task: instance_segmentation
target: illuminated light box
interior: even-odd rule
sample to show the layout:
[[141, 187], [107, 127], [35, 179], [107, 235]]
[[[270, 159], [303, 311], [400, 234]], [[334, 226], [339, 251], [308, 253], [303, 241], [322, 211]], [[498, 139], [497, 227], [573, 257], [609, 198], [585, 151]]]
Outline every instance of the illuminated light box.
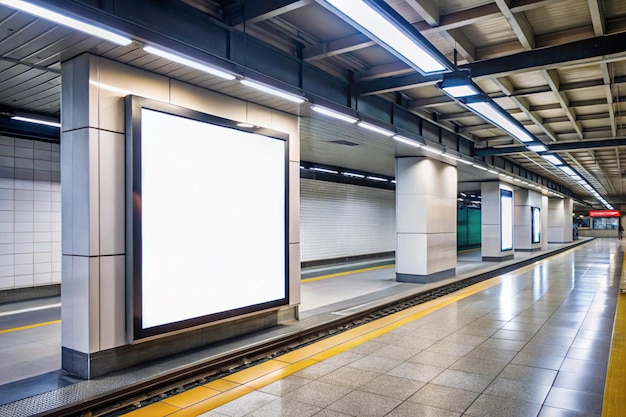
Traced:
[[539, 207], [531, 207], [531, 243], [541, 243], [541, 216]]
[[127, 274], [132, 292], [131, 303], [133, 338], [138, 339], [283, 305], [288, 303], [288, 262], [287, 135], [266, 129], [240, 128], [232, 121], [139, 97], [128, 96], [126, 100], [127, 114]]
[[508, 190], [500, 189], [500, 201], [501, 223], [501, 251], [513, 250], [513, 192]]

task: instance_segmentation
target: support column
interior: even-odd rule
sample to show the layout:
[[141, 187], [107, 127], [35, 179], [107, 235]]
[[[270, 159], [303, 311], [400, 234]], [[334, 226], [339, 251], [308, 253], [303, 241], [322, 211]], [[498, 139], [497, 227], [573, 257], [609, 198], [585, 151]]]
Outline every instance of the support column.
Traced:
[[567, 243], [573, 241], [572, 215], [573, 211], [573, 203], [571, 199], [549, 198], [549, 229], [548, 239], [549, 243]]
[[[481, 184], [481, 206], [482, 214], [481, 219], [482, 229], [481, 252], [483, 261], [498, 262], [513, 259], [514, 255], [513, 250], [514, 241], [513, 226], [513, 199], [508, 198], [509, 194], [512, 198], [513, 190], [508, 184], [497, 182], [487, 182]], [[505, 195], [506, 207], [502, 207], [502, 196]], [[504, 219], [509, 223], [503, 225], [502, 220]]]
[[[173, 355], [218, 341], [267, 328], [297, 317], [300, 294], [299, 175], [299, 140], [298, 117], [243, 101], [96, 56], [84, 54], [62, 63], [62, 136], [61, 140], [62, 212], [62, 366], [64, 370], [89, 379], [145, 362]], [[289, 133], [289, 305], [195, 327], [132, 344], [126, 330], [128, 293], [125, 266], [126, 257], [125, 186], [125, 131], [126, 127], [124, 95], [135, 95], [234, 120]]]
[[457, 172], [456, 167], [425, 157], [396, 158], [396, 189], [397, 233], [396, 264], [396, 280], [401, 282], [428, 283], [454, 275], [456, 268], [456, 218]]
[[[514, 192], [514, 200], [515, 204], [514, 215], [514, 245], [515, 251], [530, 251], [541, 250], [541, 241], [547, 240], [544, 229], [542, 231], [542, 209], [541, 194], [531, 190], [525, 189], [521, 189]], [[533, 232], [537, 232], [539, 236], [539, 241], [533, 243]], [[535, 214], [538, 218], [534, 218]]]

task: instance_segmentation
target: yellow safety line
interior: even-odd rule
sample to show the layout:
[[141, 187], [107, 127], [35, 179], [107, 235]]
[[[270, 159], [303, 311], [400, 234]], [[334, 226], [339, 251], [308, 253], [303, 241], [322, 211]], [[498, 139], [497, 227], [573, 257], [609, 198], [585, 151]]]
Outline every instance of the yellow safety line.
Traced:
[[332, 278], [359, 273], [387, 268], [394, 267], [396, 264], [391, 264], [387, 265], [366, 268], [355, 270], [346, 271], [332, 274], [315, 277], [311, 278], [303, 279], [300, 281], [304, 283], [308, 282], [312, 282]]
[[20, 327], [2, 330], [0, 330], [0, 334], [2, 334], [19, 331], [35, 328], [49, 325], [61, 323], [61, 320], [53, 320], [55, 321], [44, 322]]
[[[189, 417], [204, 413], [286, 377], [307, 367], [318, 363], [340, 353], [348, 350], [434, 312], [446, 306], [500, 284], [511, 275], [506, 274], [486, 280], [439, 298], [398, 312], [319, 341], [260, 364], [226, 376], [219, 380], [213, 381], [203, 386], [206, 389], [195, 389], [193, 393], [181, 394], [184, 398], [178, 399], [174, 396], [130, 412], [127, 416], [136, 417], [149, 416], [153, 417], [164, 416]], [[529, 265], [515, 271], [517, 275], [532, 269], [537, 265]], [[186, 404], [183, 408], [176, 405]], [[203, 393], [207, 396], [196, 395]]]
[[[609, 360], [604, 393], [604, 397], [602, 417], [621, 417], [626, 415], [626, 404], [624, 401], [624, 394], [626, 391], [626, 294], [619, 293], [617, 301], [617, 305]], [[623, 274], [626, 267], [626, 255], [625, 253], [620, 276]]]

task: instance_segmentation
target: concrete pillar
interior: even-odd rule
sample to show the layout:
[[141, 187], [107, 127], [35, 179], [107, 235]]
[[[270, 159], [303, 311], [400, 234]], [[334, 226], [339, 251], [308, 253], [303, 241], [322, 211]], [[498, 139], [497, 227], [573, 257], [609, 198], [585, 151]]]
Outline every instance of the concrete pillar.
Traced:
[[[515, 251], [532, 251], [541, 249], [541, 242], [547, 239], [545, 235], [545, 230], [542, 230], [542, 198], [541, 194], [535, 191], [526, 189], [522, 189], [514, 191], [514, 247]], [[540, 240], [533, 243], [533, 230], [538, 229]], [[534, 220], [533, 215], [533, 209], [540, 209], [537, 213], [538, 217]], [[533, 220], [536, 221], [533, 227]]]
[[457, 174], [456, 167], [425, 157], [396, 158], [396, 207], [397, 217], [396, 280], [403, 282], [427, 283], [454, 275], [456, 268], [456, 216]]
[[[481, 184], [482, 235], [481, 252], [483, 261], [498, 262], [513, 259], [514, 235], [513, 217], [514, 213], [513, 206], [513, 198], [507, 199], [508, 195], [513, 196], [513, 189], [507, 183], [495, 182], [486, 182]], [[502, 207], [502, 196], [505, 196], [504, 200], [509, 207]], [[501, 219], [508, 219], [508, 224], [503, 224]]]
[[549, 218], [548, 239], [549, 243], [567, 243], [573, 241], [572, 218], [573, 208], [573, 204], [572, 200], [567, 198], [563, 199], [559, 198], [549, 198]]
[[[91, 378], [143, 362], [174, 354], [223, 339], [254, 331], [296, 318], [300, 295], [299, 174], [299, 134], [297, 117], [246, 102], [99, 57], [84, 54], [62, 63], [62, 127], [61, 146], [62, 212], [62, 368], [84, 378]], [[131, 344], [131, 336], [126, 331], [128, 293], [125, 267], [126, 249], [125, 201], [125, 116], [124, 97], [130, 94], [145, 97], [237, 121], [249, 123], [289, 133], [289, 305], [240, 319], [236, 318], [161, 336], [152, 340]], [[222, 204], [229, 204], [226, 197]]]

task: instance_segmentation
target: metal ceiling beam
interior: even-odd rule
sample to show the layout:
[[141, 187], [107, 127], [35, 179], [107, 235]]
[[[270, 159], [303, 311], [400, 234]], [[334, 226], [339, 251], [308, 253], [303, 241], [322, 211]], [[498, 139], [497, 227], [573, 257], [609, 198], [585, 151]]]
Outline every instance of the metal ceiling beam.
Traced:
[[[548, 144], [546, 146], [550, 152], [565, 152], [587, 150], [605, 148], [615, 148], [623, 146], [626, 146], [626, 138], [619, 138], [615, 139], [590, 140], [571, 142], [563, 142]], [[499, 147], [479, 148], [475, 149], [474, 154], [476, 156], [485, 156], [504, 155], [529, 151], [523, 146], [512, 146], [508, 147]]]
[[524, 13], [513, 13], [510, 9], [509, 4], [510, 0], [496, 0], [495, 2], [510, 25], [524, 49], [531, 50], [535, 48], [535, 34]]
[[416, 71], [403, 62], [399, 61], [372, 67], [365, 70], [355, 73], [355, 79], [358, 82], [362, 82], [375, 79], [401, 75], [414, 73]]
[[[529, 71], [534, 71], [544, 69], [553, 69], [569, 65], [596, 62], [609, 62], [626, 58], [626, 51], [623, 46], [626, 42], [626, 32], [612, 34], [578, 41], [560, 45], [522, 52], [512, 55], [465, 64], [459, 67], [469, 69], [473, 77], [477, 79], [499, 77]], [[399, 91], [409, 89], [421, 84], [409, 75], [382, 80], [376, 80], [355, 84], [356, 88], [360, 94], [377, 94], [381, 92]]]
[[429, 25], [434, 26], [440, 26], [440, 13], [438, 5], [434, 1], [430, 0], [406, 0], [409, 6], [415, 10]]
[[249, 24], [257, 23], [283, 14], [311, 4], [314, 0], [273, 0], [271, 1], [244, 1], [242, 5], [225, 14], [224, 18], [232, 26], [236, 26], [244, 23]]
[[618, 135], [617, 134], [617, 126], [614, 107], [613, 102], [613, 96], [612, 89], [613, 81], [610, 74], [609, 67], [610, 64], [605, 63], [601, 63], [600, 65], [604, 83], [610, 120], [611, 129], [614, 136]]
[[584, 138], [582, 130], [582, 125], [577, 120], [577, 116], [574, 110], [570, 107], [569, 98], [564, 94], [566, 93], [560, 91], [560, 79], [556, 70], [542, 70], [541, 73], [547, 82], [569, 120], [573, 126], [581, 140]]
[[303, 48], [302, 53], [302, 59], [309, 61], [313, 61], [341, 54], [347, 53], [374, 45], [375, 45], [375, 42], [365, 35], [358, 33], [353, 35], [346, 37]]
[[604, 12], [604, 0], [588, 0], [589, 9], [594, 30], [596, 36], [603, 36], [606, 32], [606, 26]]
[[430, 24], [422, 14], [422, 16], [425, 20], [412, 25], [424, 35], [435, 34], [444, 31], [460, 28], [492, 19], [500, 16], [500, 11], [494, 3], [489, 3], [484, 5], [475, 7], [468, 9], [439, 16], [438, 24], [434, 25]]

